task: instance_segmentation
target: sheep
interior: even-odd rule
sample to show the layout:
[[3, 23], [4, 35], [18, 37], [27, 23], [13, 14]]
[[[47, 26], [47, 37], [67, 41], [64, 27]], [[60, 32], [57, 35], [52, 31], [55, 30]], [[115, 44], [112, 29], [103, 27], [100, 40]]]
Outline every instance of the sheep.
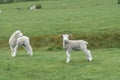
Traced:
[[71, 50], [76, 50], [76, 51], [80, 50], [85, 53], [88, 61], [91, 62], [92, 60], [92, 56], [90, 50], [87, 49], [87, 46], [88, 42], [83, 40], [69, 40], [69, 37], [72, 35], [64, 34], [60, 36], [63, 38], [63, 47], [66, 51], [66, 57], [67, 55], [66, 62], [67, 63], [71, 62], [70, 61], [70, 56]]
[[42, 7], [42, 6], [38, 4], [39, 5], [34, 5], [29, 7], [28, 9], [33, 10], [41, 9]]
[[32, 48], [30, 44], [29, 39], [27, 36], [23, 36], [22, 32], [19, 30], [18, 30], [14, 32], [9, 39], [9, 44], [11, 51], [11, 56], [14, 57], [16, 56], [17, 48], [23, 46], [21, 47], [25, 47], [24, 48], [31, 57], [33, 54]]
[[36, 5], [34, 5], [30, 7], [30, 10], [36, 10]]

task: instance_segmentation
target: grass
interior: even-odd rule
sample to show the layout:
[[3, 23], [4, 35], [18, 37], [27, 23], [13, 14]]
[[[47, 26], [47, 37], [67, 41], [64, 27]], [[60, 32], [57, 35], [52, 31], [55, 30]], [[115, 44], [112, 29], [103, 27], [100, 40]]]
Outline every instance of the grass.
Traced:
[[[117, 3], [117, 0], [52, 0], [48, 1], [38, 1], [24, 2], [8, 4], [0, 4], [0, 10], [2, 10], [2, 13], [0, 13], [0, 69], [0, 80], [56, 80], [110, 80], [119, 80], [120, 70], [119, 71], [120, 55], [120, 47], [119, 43], [120, 29], [119, 24], [120, 18], [119, 13], [120, 15], [120, 7]], [[71, 57], [71, 62], [68, 64], [65, 63], [66, 58], [65, 53], [62, 49], [62, 40], [57, 36], [64, 33], [73, 34], [72, 39], [83, 39], [88, 41], [89, 43], [88, 47], [93, 49], [91, 50], [93, 57], [94, 61], [90, 63], [85, 60], [85, 55], [80, 52], [72, 52]], [[10, 55], [10, 51], [8, 48], [8, 40], [10, 36], [16, 29], [20, 29], [24, 34], [30, 37], [32, 46], [34, 51], [34, 55], [35, 56], [31, 57], [25, 54], [25, 50], [19, 49], [16, 57], [12, 58]], [[28, 10], [29, 5], [30, 6], [34, 4], [41, 4], [43, 9], [32, 11]], [[17, 9], [20, 8], [20, 10]]]
[[[1, 64], [0, 73], [1, 74], [0, 77], [1, 80], [34, 80], [32, 79], [39, 80], [76, 80], [80, 79], [85, 80], [116, 80], [120, 78], [119, 76], [120, 74], [119, 66], [120, 61], [118, 60], [120, 55], [119, 56], [120, 49], [115, 48], [111, 49], [99, 49], [91, 50], [93, 55], [94, 61], [90, 63], [86, 61], [85, 56], [83, 53], [79, 52], [75, 52], [73, 51], [71, 55], [71, 62], [67, 64], [65, 62], [66, 57], [65, 56], [65, 51], [46, 51], [40, 50], [34, 51], [34, 56], [32, 57], [28, 56], [22, 49], [19, 50], [17, 55], [14, 59], [10, 57], [10, 53], [8, 49], [4, 49], [0, 50], [0, 53], [4, 53], [5, 54], [0, 54], [0, 60]], [[6, 76], [8, 77], [5, 77]]]
[[[115, 40], [119, 41], [119, 37], [113, 37], [120, 35], [120, 31], [119, 33], [120, 28], [119, 25], [120, 25], [119, 20], [120, 22], [120, 16], [119, 18], [120, 10], [119, 11], [120, 6], [117, 4], [117, 0], [91, 0], [93, 1], [85, 0], [80, 0], [82, 1], [77, 0], [71, 1], [73, 0], [61, 0], [53, 1], [55, 0], [52, 0], [48, 1], [37, 1], [25, 2], [6, 4], [1, 4], [0, 7], [0, 9], [4, 12], [0, 13], [0, 33], [1, 31], [0, 39], [0, 43], [2, 46], [3, 47], [8, 47], [8, 43], [4, 44], [1, 43], [5, 43], [8, 40], [10, 36], [15, 30], [19, 29], [26, 35], [30, 37], [32, 42], [32, 46], [36, 47], [36, 45], [34, 44], [38, 43], [37, 46], [40, 44], [40, 45], [38, 48], [44, 47], [47, 45], [47, 47], [49, 47], [47, 43], [51, 43], [52, 39], [49, 37], [55, 37], [60, 35], [58, 34], [65, 34], [63, 33], [73, 34], [73, 38], [76, 39], [84, 39], [88, 41], [89, 41], [90, 45], [94, 45], [93, 40], [94, 38], [95, 40], [96, 36], [100, 36], [100, 38], [105, 42], [100, 42], [102, 41], [98, 39], [96, 43], [100, 44], [99, 45], [91, 46], [89, 47], [96, 48], [109, 48], [118, 46], [117, 48], [119, 48], [118, 41], [117, 44], [117, 46], [114, 42], [113, 45], [107, 45], [110, 47], [106, 47], [104, 44], [112, 43], [111, 42], [111, 38], [112, 40], [117, 39]], [[32, 11], [31, 11], [27, 8], [34, 4], [40, 4], [42, 7], [43, 8], [38, 10]], [[50, 44], [50, 46], [55, 46], [55, 44], [53, 44], [57, 42], [60, 46], [60, 43], [61, 45], [60, 38], [57, 38], [54, 43]], [[105, 40], [105, 37], [103, 36], [111, 37], [110, 39], [110, 40]], [[41, 43], [43, 42], [41, 40], [49, 41], [42, 44]], [[42, 36], [46, 36], [50, 38], [49, 39], [45, 37]], [[45, 46], [40, 46], [44, 44], [46, 44]], [[112, 34], [112, 38], [111, 36], [107, 36]], [[38, 39], [41, 39], [39, 42]], [[86, 38], [84, 37], [89, 36]], [[18, 9], [19, 7], [20, 9], [20, 10]], [[77, 36], [77, 37], [75, 36], [76, 34]], [[91, 36], [92, 34], [92, 38]]]
[[[0, 5], [1, 8], [3, 12], [2, 12], [0, 16], [2, 18], [0, 19], [1, 23], [0, 24], [2, 27], [0, 31], [3, 32], [7, 29], [9, 28], [8, 34], [7, 35], [6, 33], [6, 37], [15, 30], [17, 29], [21, 29], [24, 33], [31, 36], [35, 36], [51, 34], [69, 33], [79, 33], [77, 34], [84, 33], [100, 33], [112, 30], [116, 29], [115, 30], [115, 31], [120, 29], [119, 26], [120, 25], [119, 22], [120, 17], [119, 16], [120, 12], [119, 9], [119, 5], [115, 4], [116, 2], [116, 0], [107, 0], [103, 1], [98, 0], [88, 1], [90, 0], [83, 1], [85, 0], [79, 1], [77, 0], [73, 1], [65, 0], [67, 1], [62, 0], [64, 1], [48, 1], [32, 2], [7, 4], [4, 4]], [[39, 10], [33, 11], [28, 10], [28, 7], [34, 4], [40, 4], [44, 7], [43, 8]], [[21, 10], [17, 10], [16, 8], [21, 8]], [[37, 34], [34, 33], [37, 32]], [[5, 35], [5, 33], [2, 34]], [[23, 5], [25, 6], [20, 6]], [[31, 31], [32, 28], [32, 33]], [[107, 2], [108, 1], [108, 4]], [[99, 5], [96, 5], [97, 4]], [[12, 9], [9, 9], [10, 8]]]

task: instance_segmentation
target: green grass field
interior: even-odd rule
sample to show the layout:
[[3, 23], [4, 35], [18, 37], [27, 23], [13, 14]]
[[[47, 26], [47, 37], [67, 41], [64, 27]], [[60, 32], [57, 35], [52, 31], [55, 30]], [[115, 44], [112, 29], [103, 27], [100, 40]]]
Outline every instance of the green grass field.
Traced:
[[65, 62], [66, 58], [65, 53], [65, 51], [46, 51], [40, 50], [34, 51], [34, 56], [32, 57], [28, 56], [23, 50], [19, 50], [17, 55], [15, 58], [11, 58], [10, 53], [8, 49], [2, 49], [4, 50], [0, 50], [0, 72], [0, 79], [3, 80], [80, 80], [78, 79], [87, 80], [118, 80], [120, 77], [120, 69], [119, 71], [120, 62], [119, 57], [120, 59], [120, 49], [101, 49], [91, 50], [93, 55], [94, 61], [90, 63], [86, 61], [85, 56], [83, 53], [79, 52], [75, 52], [73, 51], [71, 55], [71, 62], [67, 64]]
[[[117, 0], [48, 0], [42, 1], [20, 2], [16, 3], [6, 4], [0, 4], [0, 10], [2, 10], [2, 13], [0, 13], [0, 80], [119, 80], [120, 70], [119, 71], [120, 62], [119, 58], [120, 54], [120, 36], [120, 5], [117, 4]], [[93, 56], [94, 61], [90, 63], [86, 61], [85, 55], [81, 52], [77, 52], [73, 51], [71, 55], [71, 62], [67, 64], [65, 63], [66, 59], [66, 55], [64, 50], [62, 48], [62, 39], [58, 36], [65, 33], [72, 34], [72, 39], [83, 39], [89, 41], [88, 47], [91, 51]], [[10, 51], [8, 43], [9, 38], [14, 31], [19, 29], [26, 35], [30, 37], [31, 43], [34, 53], [32, 57], [28, 56], [24, 50], [20, 48], [18, 51], [17, 55], [14, 59], [10, 55]], [[42, 7], [42, 9], [31, 11], [27, 8], [35, 4], [40, 4]]]
[[[119, 48], [120, 46], [120, 45], [115, 45], [119, 43], [120, 38], [116, 36], [120, 36], [120, 31], [119, 33], [120, 27], [119, 28], [120, 15], [119, 17], [120, 11], [120, 5], [117, 4], [117, 0], [91, 0], [93, 1], [85, 0], [80, 0], [82, 1], [76, 0], [51, 0], [49, 1], [21, 2], [21, 3], [1, 4], [0, 6], [0, 10], [2, 10], [2, 13], [0, 13], [0, 33], [1, 31], [0, 40], [0, 44], [2, 44], [2, 48], [3, 47], [7, 47], [8, 45], [9, 44], [4, 44], [4, 45], [1, 43], [5, 43], [13, 32], [18, 29], [20, 29], [23, 33], [31, 38], [32, 44], [35, 47], [42, 48], [40, 47], [45, 47], [51, 45], [52, 45], [52, 49], [54, 44], [54, 43], [59, 45], [58, 47], [62, 46], [61, 45], [60, 38], [55, 38], [64, 33], [73, 34], [73, 39], [83, 39], [88, 40], [91, 46], [92, 44], [91, 48], [111, 48], [111, 47], [115, 48], [115, 47]], [[42, 9], [31, 11], [27, 8], [35, 4], [40, 4], [42, 7]], [[95, 46], [94, 41], [96, 38], [97, 43]], [[46, 37], [45, 36], [49, 37], [49, 41]], [[116, 42], [111, 41], [116, 39]], [[46, 44], [45, 46], [41, 44], [42, 43]], [[53, 41], [52, 38], [57, 39]], [[53, 44], [46, 43], [49, 42]], [[109, 43], [113, 43], [114, 44], [109, 44]], [[45, 42], [41, 41], [45, 40]], [[108, 46], [105, 45], [107, 44]]]
[[[60, 0], [56, 1], [49, 1], [31, 2], [26, 2], [18, 3], [6, 4], [0, 5], [0, 9], [3, 11], [0, 15], [0, 24], [2, 27], [0, 30], [3, 36], [4, 35], [6, 34], [3, 32], [8, 30], [8, 32], [5, 37], [8, 37], [8, 34], [11, 34], [14, 30], [18, 29], [22, 30], [25, 34], [32, 36], [37, 36], [42, 35], [66, 33], [74, 33], [72, 34], [78, 33], [76, 34], [86, 33], [90, 34], [107, 32], [111, 31], [114, 32], [114, 31], [119, 32], [120, 27], [119, 29], [120, 22], [119, 24], [120, 16], [119, 18], [120, 10], [119, 11], [120, 6], [117, 4], [117, 0], [91, 0], [93, 1], [85, 0], [80, 0], [82, 1], [76, 0]], [[34, 4], [41, 4], [43, 8], [39, 10], [33, 11], [28, 10], [28, 7]], [[21, 10], [17, 10], [17, 8], [21, 8]], [[34, 33], [38, 32], [37, 33], [37, 34]], [[32, 28], [32, 32], [31, 30]]]

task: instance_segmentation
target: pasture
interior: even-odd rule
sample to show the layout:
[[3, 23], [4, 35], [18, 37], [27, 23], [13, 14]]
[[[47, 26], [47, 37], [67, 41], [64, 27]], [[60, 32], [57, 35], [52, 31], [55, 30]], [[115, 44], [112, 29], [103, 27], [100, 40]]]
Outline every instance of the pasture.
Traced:
[[87, 80], [118, 80], [120, 77], [120, 69], [119, 71], [120, 62], [119, 57], [120, 59], [120, 49], [98, 49], [92, 50], [94, 61], [90, 63], [85, 60], [85, 56], [83, 53], [79, 52], [73, 52], [71, 55], [71, 62], [67, 64], [65, 62], [66, 58], [65, 53], [65, 51], [50, 51], [36, 50], [33, 57], [28, 56], [23, 50], [19, 50], [17, 56], [14, 58], [11, 57], [8, 49], [2, 49], [4, 50], [0, 50], [0, 72], [0, 79], [3, 80], [42, 80], [80, 80], [78, 79]]
[[[40, 1], [22, 2], [7, 4], [0, 4], [0, 10], [2, 11], [0, 14], [0, 80], [56, 80], [109, 80], [119, 80], [120, 70], [119, 71], [120, 62], [119, 58], [120, 58], [120, 31], [120, 6], [117, 2], [117, 0], [44, 0]], [[65, 34], [63, 33], [73, 34], [72, 39], [83, 39], [89, 42], [88, 46], [92, 53], [94, 61], [90, 63], [86, 61], [85, 56], [82, 52], [77, 52], [73, 51], [71, 55], [71, 62], [67, 64], [65, 63], [66, 59], [66, 55], [65, 52], [62, 48], [62, 40], [59, 36], [59, 34]], [[30, 39], [33, 49], [33, 57], [28, 56], [24, 50], [20, 48], [19, 49], [15, 58], [10, 57], [10, 51], [8, 43], [9, 38], [14, 31], [20, 29], [25, 35], [30, 37]], [[34, 4], [38, 4], [43, 7], [40, 9], [31, 11], [27, 8]]]
[[[93, 48], [108, 48], [115, 47], [119, 48], [120, 47], [119, 43], [120, 37], [116, 37], [120, 35], [119, 29], [120, 30], [119, 24], [120, 19], [120, 15], [119, 17], [120, 11], [120, 5], [117, 4], [117, 0], [91, 0], [93, 1], [85, 0], [80, 0], [82, 1], [77, 0], [71, 1], [73, 0], [51, 0], [49, 1], [21, 2], [17, 3], [5, 4], [1, 4], [0, 6], [0, 10], [2, 10], [2, 13], [0, 13], [0, 33], [1, 31], [0, 40], [0, 44], [2, 44], [1, 48], [2, 47], [7, 47], [8, 45], [7, 43], [3, 45], [2, 43], [5, 43], [8, 39], [10, 35], [11, 34], [17, 29], [19, 29], [26, 35], [30, 36], [32, 39], [32, 45], [39, 48], [44, 47], [51, 45], [50, 47], [57, 46], [53, 44], [56, 43], [59, 45], [58, 48], [61, 46], [60, 41], [59, 34], [67, 33], [70, 34], [74, 34], [73, 39], [81, 39], [81, 38], [86, 40], [89, 41], [90, 47]], [[27, 8], [35, 4], [38, 4], [42, 6], [42, 9], [40, 9], [32, 11]], [[96, 42], [97, 40], [97, 44], [95, 46], [94, 42]], [[111, 41], [116, 39], [116, 42]], [[46, 44], [44, 45], [40, 44], [42, 43]], [[47, 42], [49, 42], [50, 40], [51, 44]], [[114, 44], [109, 44], [109, 43], [113, 43]], [[54, 39], [56, 40], [51, 40]]]

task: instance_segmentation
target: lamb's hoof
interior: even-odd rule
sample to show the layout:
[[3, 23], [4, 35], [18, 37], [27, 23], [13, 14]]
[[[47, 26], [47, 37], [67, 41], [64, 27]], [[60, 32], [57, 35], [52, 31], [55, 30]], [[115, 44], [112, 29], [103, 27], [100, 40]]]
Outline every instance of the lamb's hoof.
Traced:
[[33, 56], [33, 54], [30, 54], [30, 56]]
[[66, 61], [66, 63], [69, 63], [69, 61]]
[[88, 60], [88, 62], [93, 62], [93, 60]]
[[15, 57], [17, 55], [11, 55], [11, 57]]

